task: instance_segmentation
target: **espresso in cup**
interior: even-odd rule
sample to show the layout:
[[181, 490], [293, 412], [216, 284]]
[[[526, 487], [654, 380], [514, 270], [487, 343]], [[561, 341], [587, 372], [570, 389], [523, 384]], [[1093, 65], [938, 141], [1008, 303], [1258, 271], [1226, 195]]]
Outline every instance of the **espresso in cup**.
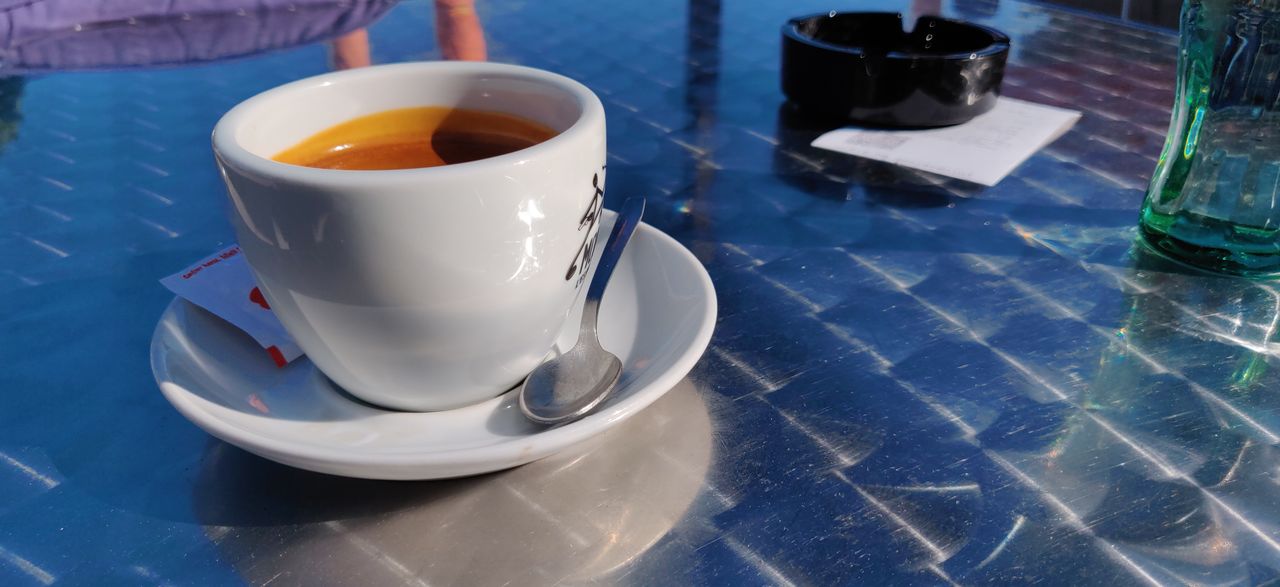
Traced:
[[599, 230], [605, 180], [605, 119], [599, 99], [580, 83], [547, 71], [496, 63], [434, 62], [387, 65], [341, 71], [294, 82], [251, 97], [228, 112], [214, 128], [213, 147], [226, 186], [230, 219], [245, 258], [273, 312], [317, 368], [340, 388], [369, 403], [404, 410], [445, 410], [492, 398], [518, 384], [551, 350], [590, 270]]
[[315, 168], [355, 170], [380, 170], [422, 168], [469, 162], [515, 152], [545, 141], [556, 135], [556, 131], [540, 123], [517, 116], [500, 112], [438, 106], [393, 109], [359, 117], [328, 128], [275, 155], [273, 159], [280, 162]]

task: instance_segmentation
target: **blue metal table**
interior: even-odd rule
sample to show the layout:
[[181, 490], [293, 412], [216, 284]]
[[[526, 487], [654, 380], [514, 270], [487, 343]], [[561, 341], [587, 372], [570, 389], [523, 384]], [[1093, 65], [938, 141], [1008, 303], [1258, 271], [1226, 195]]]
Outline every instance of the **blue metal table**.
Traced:
[[[1011, 0], [848, 3], [915, 14], [935, 12], [994, 25], [1015, 38], [1005, 94], [1084, 111], [1080, 124], [993, 189], [818, 150], [807, 145], [820, 130], [784, 106], [777, 82], [778, 28], [791, 15], [828, 10], [826, 1], [632, 0], [609, 2], [493, 0], [479, 6], [493, 58], [564, 72], [595, 89], [609, 112], [609, 207], [631, 193], [650, 197], [648, 221], [687, 245], [709, 269], [720, 296], [720, 318], [712, 346], [690, 376], [656, 405], [586, 447], [511, 471], [444, 482], [376, 482], [315, 475], [259, 459], [205, 435], [171, 409], [155, 388], [146, 360], [152, 328], [170, 296], [156, 280], [232, 240], [207, 136], [218, 115], [249, 94], [327, 69], [323, 41], [212, 63], [0, 77], [0, 288], [0, 585], [408, 584], [413, 585], [595, 584], [832, 585], [851, 584], [1256, 585], [1280, 582], [1280, 372], [1277, 363], [1280, 292], [1273, 285], [1197, 274], [1161, 260], [1135, 244], [1136, 211], [1163, 139], [1171, 100], [1177, 38], [1161, 32]], [[369, 27], [374, 62], [435, 58], [429, 3], [401, 3]], [[115, 50], [141, 64], [151, 43], [175, 30], [140, 20], [121, 27]], [[268, 40], [275, 15], [252, 9], [233, 14], [239, 34]], [[215, 35], [196, 57], [221, 56]]]

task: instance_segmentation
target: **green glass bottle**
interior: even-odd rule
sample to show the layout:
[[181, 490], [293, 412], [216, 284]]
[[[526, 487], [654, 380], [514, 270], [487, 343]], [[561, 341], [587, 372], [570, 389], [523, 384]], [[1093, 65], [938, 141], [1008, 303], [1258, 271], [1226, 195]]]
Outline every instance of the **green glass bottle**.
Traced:
[[1254, 276], [1280, 275], [1280, 79], [1280, 0], [1185, 0], [1182, 11], [1176, 97], [1167, 140], [1158, 162], [1142, 208], [1141, 227], [1144, 237], [1159, 251], [1185, 263], [1220, 272]]

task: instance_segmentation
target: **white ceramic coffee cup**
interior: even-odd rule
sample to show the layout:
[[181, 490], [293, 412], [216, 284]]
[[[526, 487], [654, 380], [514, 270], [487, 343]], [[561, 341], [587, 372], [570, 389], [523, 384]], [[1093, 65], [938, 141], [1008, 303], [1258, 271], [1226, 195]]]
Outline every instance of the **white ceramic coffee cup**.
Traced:
[[[605, 116], [598, 98], [583, 85], [560, 75], [525, 67], [490, 63], [430, 62], [379, 66], [321, 75], [268, 90], [234, 107], [215, 125], [213, 144], [231, 204], [230, 216], [243, 251], [272, 309], [316, 366], [347, 392], [371, 403], [405, 410], [443, 410], [491, 398], [519, 383], [549, 352], [581, 286], [598, 233], [605, 165]], [[487, 159], [433, 168], [380, 171], [355, 171], [309, 168], [271, 161], [272, 156], [317, 132], [356, 117], [395, 108], [433, 105], [497, 111], [536, 121], [560, 132], [555, 137], [526, 149]]]

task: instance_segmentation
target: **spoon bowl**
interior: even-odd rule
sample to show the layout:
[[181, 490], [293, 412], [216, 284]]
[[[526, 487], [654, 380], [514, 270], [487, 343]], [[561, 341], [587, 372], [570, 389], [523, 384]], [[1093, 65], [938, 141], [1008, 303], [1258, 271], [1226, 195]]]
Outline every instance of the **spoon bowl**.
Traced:
[[524, 385], [526, 390], [530, 388], [552, 390], [552, 393], [521, 393], [521, 410], [530, 419], [541, 424], [552, 424], [577, 418], [587, 414], [603, 400], [619, 380], [622, 370], [622, 362], [618, 357], [596, 344], [578, 344], [567, 352], [552, 360], [545, 362], [529, 376]]

